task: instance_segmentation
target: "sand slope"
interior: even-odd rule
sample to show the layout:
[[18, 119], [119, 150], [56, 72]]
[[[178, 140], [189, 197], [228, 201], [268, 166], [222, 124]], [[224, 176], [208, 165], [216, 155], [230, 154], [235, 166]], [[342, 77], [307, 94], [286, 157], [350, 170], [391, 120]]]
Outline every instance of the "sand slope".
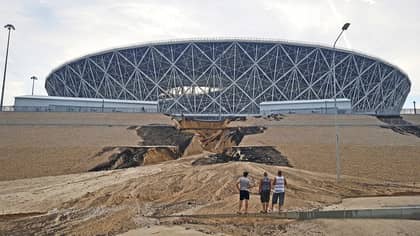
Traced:
[[[389, 129], [381, 128], [380, 125], [386, 125], [374, 117], [368, 116], [338, 116], [339, 129], [341, 168], [343, 174], [367, 178], [372, 178], [380, 180], [416, 182], [420, 181], [420, 173], [416, 167], [420, 165], [420, 138], [412, 135], [405, 135], [397, 133]], [[256, 124], [266, 126], [267, 130], [262, 134], [246, 136], [240, 145], [271, 145], [275, 146], [288, 157], [292, 164], [297, 168], [320, 172], [335, 173], [336, 169], [335, 140], [335, 130], [333, 116], [310, 115], [306, 116], [291, 115], [285, 117], [279, 121], [262, 119], [250, 119], [244, 123], [251, 125]]]
[[[91, 165], [88, 161], [105, 146], [136, 146], [141, 140], [133, 130], [127, 128], [131, 126], [138, 126], [150, 124], [175, 124], [169, 117], [159, 114], [96, 113], [0, 113], [0, 180], [5, 180], [85, 172]], [[338, 116], [338, 123], [342, 125], [339, 129], [341, 165], [343, 174], [389, 181], [420, 182], [420, 173], [415, 167], [420, 165], [420, 139], [412, 135], [405, 135], [380, 127], [383, 123], [373, 116]], [[266, 126], [265, 133], [245, 136], [240, 145], [271, 145], [287, 156], [289, 160], [296, 168], [319, 172], [334, 174], [336, 169], [335, 154], [335, 132], [333, 116], [317, 115], [288, 115], [279, 120], [259, 118], [250, 118], [246, 121], [239, 121], [231, 122], [229, 126]], [[411, 120], [418, 119], [413, 116]], [[191, 154], [197, 154], [192, 150]]]
[[[199, 219], [181, 218], [158, 220], [157, 216], [178, 214], [201, 214], [232, 213], [237, 211], [237, 194], [235, 183], [244, 170], [249, 171], [252, 181], [256, 182], [266, 170], [271, 177], [281, 168], [288, 181], [285, 209], [292, 210], [323, 208], [331, 209], [406, 204], [418, 204], [418, 197], [401, 197], [401, 195], [415, 195], [420, 193], [420, 155], [420, 139], [412, 135], [404, 135], [379, 126], [384, 124], [372, 116], [338, 116], [343, 175], [341, 182], [335, 182], [335, 131], [332, 116], [287, 116], [279, 120], [270, 120], [258, 118], [232, 122], [228, 126], [263, 126], [267, 128], [263, 133], [245, 136], [240, 145], [271, 145], [287, 156], [294, 168], [280, 167], [244, 162], [230, 162], [222, 164], [191, 166], [192, 162], [209, 154], [205, 153], [142, 167], [100, 172], [86, 172], [94, 155], [105, 147], [114, 146], [135, 146], [142, 140], [131, 127], [155, 123], [172, 124], [170, 118], [157, 114], [48, 113], [0, 113], [0, 235], [49, 234], [97, 235], [102, 234], [114, 235], [138, 228], [130, 233], [161, 235], [171, 231], [173, 235], [212, 233], [232, 235], [354, 235], [397, 234], [416, 235], [419, 230], [419, 221], [378, 220], [317, 220], [301, 222], [234, 217], [230, 219]], [[251, 189], [250, 212], [260, 211], [259, 197], [255, 186]], [[391, 199], [347, 199], [367, 196], [399, 196]], [[179, 223], [180, 227], [170, 228]]]
[[94, 113], [48, 113], [2, 112], [0, 116], [0, 180], [5, 180], [85, 172], [91, 165], [85, 161], [90, 158], [107, 146], [137, 146], [140, 140], [135, 131], [126, 129], [131, 125], [141, 125], [155, 123], [170, 123], [170, 119], [165, 115], [145, 114]]

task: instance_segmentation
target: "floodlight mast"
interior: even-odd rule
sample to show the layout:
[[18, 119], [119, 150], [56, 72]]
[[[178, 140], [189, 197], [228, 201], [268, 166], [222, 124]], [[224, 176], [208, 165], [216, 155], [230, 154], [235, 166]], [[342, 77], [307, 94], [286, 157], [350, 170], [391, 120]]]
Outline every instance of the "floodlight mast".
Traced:
[[3, 110], [3, 104], [4, 92], [6, 79], [6, 75], [8, 59], [9, 46], [11, 30], [15, 30], [15, 28], [12, 24], [8, 24], [4, 26], [8, 31], [8, 37], [6, 51], [5, 63], [4, 70], [3, 80], [2, 87], [1, 97], [0, 104], [0, 112], [4, 111]]
[[32, 84], [32, 96], [34, 96], [34, 86], [35, 80], [39, 80], [38, 79], [36, 76], [33, 76], [29, 78], [33, 81]]
[[337, 82], [335, 70], [336, 65], [335, 61], [336, 49], [336, 44], [342, 35], [344, 31], [348, 29], [350, 25], [350, 23], [345, 23], [342, 27], [340, 32], [333, 45], [333, 58], [332, 69], [333, 79], [334, 87], [333, 85], [334, 91], [334, 106], [335, 110], [334, 115], [335, 137], [336, 135], [335, 141], [336, 151], [335, 149], [336, 155], [336, 174], [337, 182], [339, 182], [340, 181], [341, 163], [339, 152], [339, 132], [337, 124], [337, 116], [338, 112], [337, 103]]

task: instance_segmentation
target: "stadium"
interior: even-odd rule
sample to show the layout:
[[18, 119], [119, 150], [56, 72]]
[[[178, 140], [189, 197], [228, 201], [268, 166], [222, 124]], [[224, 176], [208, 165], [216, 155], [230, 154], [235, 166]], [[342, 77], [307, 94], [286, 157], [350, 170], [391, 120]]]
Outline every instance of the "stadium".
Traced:
[[175, 114], [228, 115], [247, 115], [260, 114], [260, 105], [264, 102], [336, 99], [349, 99], [351, 103], [351, 112], [355, 114], [398, 114], [401, 109], [410, 90], [411, 84], [407, 75], [399, 68], [383, 60], [352, 51], [311, 44], [266, 40], [219, 39], [215, 40], [186, 40], [148, 43], [109, 50], [81, 57], [66, 63], [53, 70], [47, 77], [45, 87], [50, 96], [149, 101], [157, 102], [159, 112]]

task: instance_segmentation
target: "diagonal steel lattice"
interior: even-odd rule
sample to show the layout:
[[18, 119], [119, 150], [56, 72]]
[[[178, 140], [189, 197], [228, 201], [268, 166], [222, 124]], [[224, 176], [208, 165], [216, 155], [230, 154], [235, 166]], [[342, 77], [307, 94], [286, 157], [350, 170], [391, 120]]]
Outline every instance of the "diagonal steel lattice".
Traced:
[[160, 43], [153, 43], [111, 50], [86, 56], [67, 63], [54, 70], [47, 78], [45, 86], [49, 96], [59, 96], [154, 101], [159, 101], [159, 110], [166, 113], [201, 114], [259, 114], [259, 103], [266, 101], [278, 101], [324, 99], [334, 98], [334, 86], [336, 86], [337, 98], [351, 98], [353, 113], [398, 114], [401, 109], [410, 90], [411, 84], [406, 74], [396, 67], [379, 59], [346, 50], [335, 50], [324, 46], [274, 41], [254, 40], [189, 40]]

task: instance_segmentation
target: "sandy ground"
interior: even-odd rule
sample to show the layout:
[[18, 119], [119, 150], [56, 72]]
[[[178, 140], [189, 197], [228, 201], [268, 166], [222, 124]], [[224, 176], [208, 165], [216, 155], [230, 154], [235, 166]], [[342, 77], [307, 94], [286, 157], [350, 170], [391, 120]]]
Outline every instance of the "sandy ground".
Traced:
[[[243, 170], [249, 170], [252, 182], [256, 182], [265, 170], [272, 177], [279, 168], [262, 164], [233, 162], [222, 164], [202, 166], [191, 166], [191, 162], [200, 156], [196, 156], [167, 162], [160, 164], [120, 170], [77, 174], [51, 177], [44, 177], [0, 182], [0, 232], [8, 233], [12, 232], [23, 233], [39, 232], [45, 234], [59, 231], [65, 234], [75, 233], [89, 235], [108, 233], [116, 234], [137, 228], [151, 227], [159, 224], [155, 216], [175, 214], [203, 214], [232, 213], [237, 211], [237, 194], [234, 185]], [[420, 186], [380, 182], [344, 176], [340, 183], [336, 183], [334, 175], [306, 171], [293, 168], [282, 167], [289, 184], [286, 199], [285, 209], [292, 210], [321, 208], [325, 206], [340, 203], [342, 198], [365, 196], [412, 194], [420, 194]], [[212, 219], [195, 221], [183, 220], [178, 222], [183, 225], [191, 223], [204, 229], [211, 232], [239, 235], [251, 232], [258, 234], [269, 232], [283, 232], [290, 222], [280, 222], [278, 228], [274, 221], [247, 219]], [[255, 186], [251, 191], [250, 212], [258, 212], [260, 207], [259, 197]], [[171, 221], [160, 222], [168, 226], [178, 223]], [[297, 231], [308, 226], [298, 226]], [[238, 225], [242, 225], [238, 232]], [[257, 231], [252, 231], [254, 226]]]
[[[151, 226], [153, 227], [149, 227], [131, 230], [125, 233], [119, 235], [122, 236], [136, 236], [140, 235], [149, 236], [153, 235], [168, 236], [201, 236], [208, 235], [207, 231], [203, 230], [202, 229], [203, 232], [190, 228], [192, 227], [172, 226]], [[217, 233], [215, 234], [211, 234], [216, 236], [220, 235], [221, 236], [226, 234], [221, 233]]]
[[[420, 165], [420, 139], [412, 135], [403, 135], [378, 126], [384, 124], [374, 117], [368, 116], [338, 116], [338, 123], [342, 125], [338, 128], [339, 136], [339, 150], [341, 161], [341, 170], [343, 174], [360, 177], [391, 181], [416, 182], [420, 181], [420, 173], [416, 167]], [[297, 168], [320, 172], [336, 173], [335, 130], [333, 116], [312, 115], [307, 117], [294, 115], [285, 117], [281, 120], [277, 121], [262, 119], [250, 119], [244, 123], [251, 125], [261, 125], [269, 128], [262, 134], [245, 136], [240, 145], [272, 145], [288, 157], [292, 164]]]
[[[285, 225], [282, 230], [281, 230], [274, 235], [323, 235], [342, 236], [346, 235], [350, 236], [357, 235], [363, 236], [378, 235], [398, 235], [417, 236], [420, 231], [420, 222], [412, 220], [400, 221], [402, 220], [369, 220], [363, 219], [341, 220], [323, 220], [314, 220], [302, 222], [296, 222]], [[186, 226], [152, 226], [149, 228], [142, 228], [129, 231], [119, 235], [122, 236], [127, 236], [142, 235], [149, 236], [153, 235], [162, 236], [177, 236], [192, 235], [197, 236], [213, 234], [214, 235], [235, 235], [233, 234], [215, 233], [209, 230], [210, 227], [193, 225], [188, 225]], [[258, 231], [244, 235], [260, 235]], [[270, 235], [269, 233], [265, 235]]]
[[[170, 118], [157, 114], [90, 113], [0, 113], [0, 146], [0, 180], [5, 180], [85, 172], [91, 166], [90, 161], [94, 155], [107, 146], [136, 146], [141, 139], [134, 131], [126, 129], [132, 125], [141, 125], [155, 123], [172, 124]], [[368, 116], [337, 116], [338, 123], [344, 126], [339, 127], [341, 171], [346, 175], [390, 181], [416, 182], [420, 181], [420, 173], [415, 167], [420, 165], [420, 139], [411, 135], [404, 135], [396, 133], [391, 130], [377, 127], [382, 124], [378, 119]], [[296, 168], [332, 174], [336, 172], [335, 139], [335, 129], [331, 126], [334, 122], [333, 116], [312, 115], [308, 116], [290, 115], [278, 121], [259, 118], [251, 118], [244, 122], [232, 122], [231, 126], [240, 125], [261, 125], [268, 128], [263, 134], [251, 135], [246, 136], [240, 145], [271, 145], [287, 156], [290, 161]], [[414, 121], [418, 116], [404, 116]]]
[[0, 124], [4, 125], [31, 124], [36, 124], [40, 125], [51, 124], [49, 125], [57, 124], [66, 125], [70, 124], [91, 125], [110, 125], [121, 126], [140, 125], [154, 123], [169, 123], [171, 118], [162, 114], [148, 113], [89, 113], [55, 112], [3, 112], [0, 116]]
[[134, 130], [126, 129], [131, 125], [141, 125], [155, 123], [171, 123], [170, 119], [164, 115], [144, 114], [132, 114], [128, 115], [116, 113], [35, 113], [5, 112], [0, 114], [0, 180], [6, 180], [85, 172], [90, 166], [89, 159], [107, 146], [136, 146], [141, 140]]
[[360, 209], [377, 209], [384, 208], [407, 207], [420, 207], [420, 195], [418, 196], [404, 196], [382, 197], [369, 197], [347, 198], [343, 199], [341, 203], [328, 206], [323, 208], [323, 210], [337, 210]]
[[415, 125], [420, 125], [420, 114], [418, 115], [403, 115], [402, 117], [406, 120], [410, 122]]
[[0, 140], [0, 180], [5, 180], [43, 176], [47, 176], [81, 172], [86, 171], [81, 164], [96, 153], [100, 151], [104, 146], [125, 145], [137, 145], [139, 140], [135, 132], [122, 127], [94, 127], [68, 126], [64, 127], [60, 126], [26, 126], [0, 126], [0, 133], [9, 134], [11, 135], [1, 135]]
[[[59, 232], [63, 234], [94, 235], [102, 234], [115, 235], [126, 232], [144, 235], [164, 235], [168, 232], [175, 236], [183, 235], [216, 233], [230, 235], [414, 235], [420, 231], [419, 221], [397, 220], [317, 220], [296, 222], [292, 221], [234, 217], [230, 219], [200, 219], [177, 218], [170, 220], [158, 220], [157, 216], [177, 214], [205, 214], [232, 213], [237, 211], [236, 181], [244, 170], [249, 171], [254, 184], [265, 170], [272, 177], [280, 167], [244, 162], [232, 162], [214, 165], [192, 166], [192, 162], [206, 154], [187, 157], [154, 165], [120, 170], [96, 172], [86, 172], [89, 161], [95, 153], [108, 146], [138, 145], [141, 140], [130, 126], [156, 123], [171, 124], [171, 120], [166, 116], [154, 114], [51, 113], [0, 113], [0, 235], [51, 234]], [[419, 204], [420, 183], [420, 138], [410, 135], [405, 135], [379, 127], [382, 123], [372, 116], [339, 116], [340, 152], [342, 159], [342, 180], [337, 184], [335, 176], [335, 130], [333, 126], [333, 117], [316, 115], [306, 116], [292, 115], [277, 121], [260, 118], [252, 118], [244, 122], [232, 122], [230, 126], [259, 125], [267, 127], [264, 133], [246, 136], [240, 145], [271, 145], [287, 156], [294, 168], [281, 167], [289, 183], [286, 196], [285, 210], [332, 209], [350, 209]], [[250, 212], [258, 212], [261, 208], [255, 186], [251, 191]], [[379, 199], [378, 196], [393, 196]]]
[[[158, 114], [91, 113], [15, 113], [0, 113], [0, 134], [8, 135], [0, 135], [0, 180], [6, 180], [84, 172], [92, 166], [88, 161], [105, 146], [114, 146], [137, 145], [141, 138], [136, 135], [135, 131], [126, 129], [133, 125], [139, 126], [153, 123], [168, 124], [173, 124], [169, 117]], [[388, 181], [416, 182], [420, 181], [420, 173], [415, 167], [420, 165], [420, 139], [412, 135], [402, 135], [391, 130], [378, 127], [384, 124], [374, 117], [368, 116], [337, 116], [337, 122], [342, 125], [339, 129], [341, 170], [343, 174]], [[269, 120], [262, 118], [251, 118], [244, 122], [231, 122], [231, 126], [261, 125], [267, 127], [265, 133], [245, 136], [240, 145], [271, 145], [287, 156], [290, 161], [296, 168], [319, 172], [334, 174], [336, 170], [335, 139], [334, 116], [321, 115], [289, 115], [280, 120]], [[415, 116], [406, 116], [412, 120], [419, 119]]]

